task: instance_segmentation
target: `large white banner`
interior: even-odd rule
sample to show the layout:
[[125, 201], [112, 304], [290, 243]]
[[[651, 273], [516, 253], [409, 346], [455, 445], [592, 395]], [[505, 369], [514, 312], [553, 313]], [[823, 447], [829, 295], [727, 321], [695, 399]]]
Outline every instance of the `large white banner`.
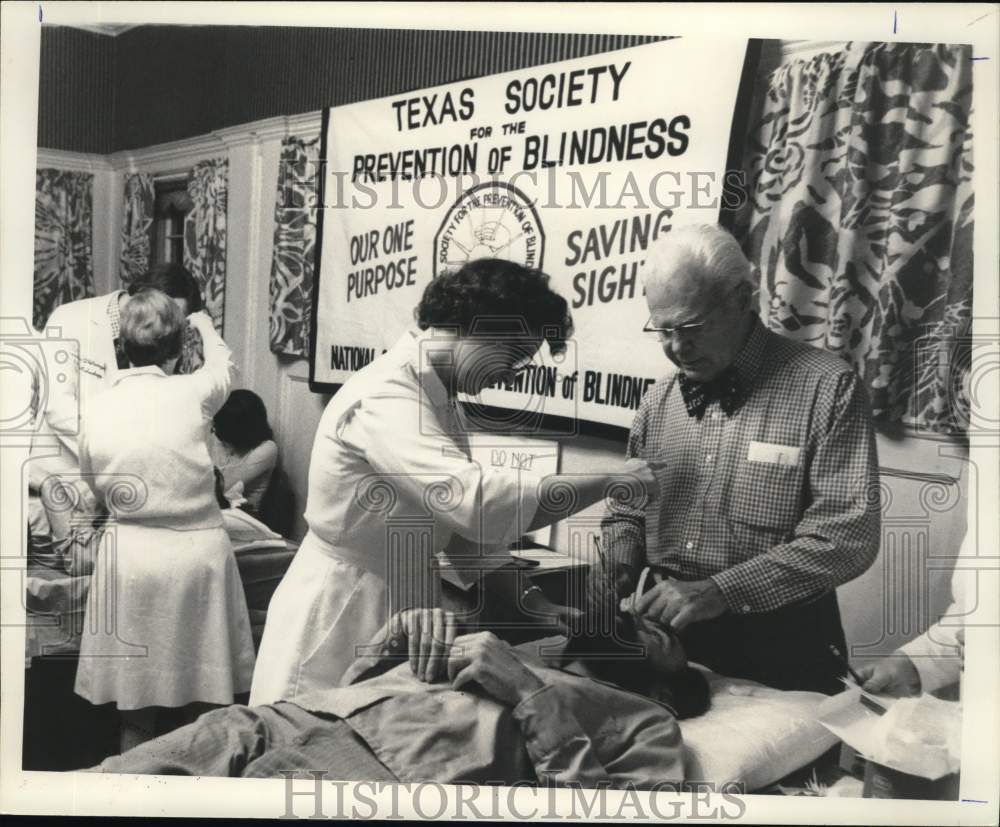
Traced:
[[413, 311], [428, 280], [473, 258], [501, 257], [544, 270], [571, 306], [576, 332], [566, 354], [555, 360], [544, 346], [533, 365], [510, 387], [489, 388], [477, 402], [515, 411], [528, 411], [628, 427], [647, 387], [671, 369], [656, 340], [641, 331], [648, 318], [639, 272], [647, 247], [674, 225], [717, 220], [720, 206], [734, 206], [739, 193], [724, 167], [747, 41], [682, 38], [329, 109], [325, 135], [326, 165], [312, 375], [315, 383], [339, 383], [390, 347], [413, 322]]

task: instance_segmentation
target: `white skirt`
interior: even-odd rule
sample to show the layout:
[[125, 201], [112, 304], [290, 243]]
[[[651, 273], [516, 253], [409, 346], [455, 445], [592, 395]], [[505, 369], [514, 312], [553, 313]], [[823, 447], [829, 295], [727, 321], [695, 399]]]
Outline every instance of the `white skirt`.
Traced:
[[309, 532], [271, 600], [253, 678], [250, 700], [251, 706], [292, 698], [310, 691], [335, 687], [350, 665], [386, 622], [389, 610], [386, 583], [382, 577], [362, 566], [337, 557], [323, 549], [322, 541]]
[[75, 691], [94, 704], [116, 702], [118, 709], [129, 710], [152, 706], [176, 707], [198, 702], [226, 705], [233, 703], [235, 694], [249, 690], [254, 664], [254, 649], [244, 592], [228, 536], [223, 528], [184, 531], [118, 522], [104, 536], [88, 598]]

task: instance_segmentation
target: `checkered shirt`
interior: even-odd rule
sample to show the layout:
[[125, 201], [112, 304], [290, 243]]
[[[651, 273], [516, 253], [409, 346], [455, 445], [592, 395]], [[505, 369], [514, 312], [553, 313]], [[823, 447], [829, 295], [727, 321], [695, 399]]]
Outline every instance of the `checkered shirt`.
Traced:
[[112, 339], [115, 349], [117, 365], [118, 369], [127, 369], [129, 366], [129, 362], [124, 350], [123, 344], [120, 333], [120, 304], [119, 300], [123, 291], [115, 291], [110, 294], [107, 311]]
[[107, 313], [109, 320], [112, 338], [117, 339], [120, 334], [120, 313], [119, 300], [122, 291], [115, 291], [109, 295], [109, 301], [107, 307]]
[[[729, 417], [714, 400], [700, 420], [688, 415], [675, 374], [658, 381], [646, 394], [633, 422], [626, 453], [652, 463], [662, 494], [644, 511], [612, 501], [602, 525], [605, 556], [617, 574], [632, 586], [645, 563], [665, 566], [683, 580], [714, 579], [732, 612], [748, 614], [772, 611], [787, 604], [819, 596], [862, 574], [876, 559], [880, 536], [877, 454], [869, 404], [863, 386], [849, 366], [838, 357], [771, 332], [756, 318], [750, 337], [735, 362], [745, 396], [742, 405]], [[780, 446], [799, 449], [796, 462], [792, 450], [779, 459]]]

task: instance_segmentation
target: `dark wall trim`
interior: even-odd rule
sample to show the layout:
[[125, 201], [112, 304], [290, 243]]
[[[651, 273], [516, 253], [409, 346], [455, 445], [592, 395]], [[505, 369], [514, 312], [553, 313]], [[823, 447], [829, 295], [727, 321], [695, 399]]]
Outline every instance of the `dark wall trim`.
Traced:
[[44, 25], [41, 36], [38, 112], [38, 145], [50, 149], [99, 154], [114, 152], [113, 130], [117, 95], [115, 80], [115, 38], [76, 29]]
[[202, 135], [214, 130], [281, 115], [292, 115], [476, 77], [625, 48], [665, 39], [656, 35], [587, 35], [554, 33], [228, 26], [139, 26], [114, 37], [49, 25], [42, 28], [39, 115], [39, 145], [54, 149], [103, 153], [139, 148]]

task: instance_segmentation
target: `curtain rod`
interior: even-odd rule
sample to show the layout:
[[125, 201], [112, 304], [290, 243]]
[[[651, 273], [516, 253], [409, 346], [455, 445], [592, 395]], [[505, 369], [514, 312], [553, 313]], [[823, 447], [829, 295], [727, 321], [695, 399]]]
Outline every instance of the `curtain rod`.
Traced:
[[153, 183], [169, 183], [184, 180], [188, 177], [188, 172], [174, 172], [170, 173], [157, 174], [153, 176]]

